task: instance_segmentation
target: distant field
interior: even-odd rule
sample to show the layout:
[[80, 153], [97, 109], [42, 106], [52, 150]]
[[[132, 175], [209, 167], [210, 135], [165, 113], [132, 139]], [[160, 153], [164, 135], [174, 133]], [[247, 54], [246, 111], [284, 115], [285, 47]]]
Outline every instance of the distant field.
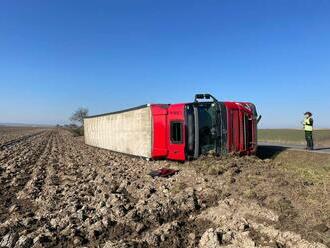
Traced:
[[[304, 131], [302, 130], [290, 129], [262, 129], [258, 130], [258, 141], [261, 142], [279, 143], [292, 144], [304, 144], [305, 142], [304, 135]], [[325, 146], [330, 145], [330, 129], [326, 129], [328, 130], [315, 130], [314, 133], [314, 138], [316, 145]]]

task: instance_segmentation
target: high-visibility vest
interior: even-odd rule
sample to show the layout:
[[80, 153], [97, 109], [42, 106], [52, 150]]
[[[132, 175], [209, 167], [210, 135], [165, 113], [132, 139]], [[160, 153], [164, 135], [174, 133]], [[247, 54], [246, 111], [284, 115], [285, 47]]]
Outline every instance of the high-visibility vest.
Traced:
[[313, 131], [313, 126], [311, 122], [310, 123], [311, 117], [306, 118], [304, 120], [304, 124], [303, 122], [304, 126], [304, 130], [307, 131]]

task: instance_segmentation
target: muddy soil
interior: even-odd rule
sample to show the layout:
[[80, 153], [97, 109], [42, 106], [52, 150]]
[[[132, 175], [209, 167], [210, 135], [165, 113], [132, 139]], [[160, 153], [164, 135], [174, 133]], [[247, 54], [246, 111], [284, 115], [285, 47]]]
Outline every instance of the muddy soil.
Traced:
[[13, 143], [13, 141], [17, 141], [22, 138], [25, 138], [30, 135], [33, 135], [46, 130], [46, 128], [27, 127], [16, 127], [4, 126], [0, 126], [0, 147], [6, 144], [7, 143]]
[[[150, 161], [91, 147], [85, 145], [82, 138], [74, 137], [69, 131], [60, 129], [39, 130], [31, 132], [7, 134], [1, 133], [4, 144], [0, 150], [0, 247], [203, 247], [327, 247], [330, 243], [328, 196], [329, 188], [319, 190], [313, 185], [291, 178], [276, 169], [276, 163], [268, 159], [264, 160], [254, 157], [241, 158], [235, 157], [221, 158], [205, 157], [193, 162], [181, 163], [165, 161]], [[150, 171], [164, 167], [176, 169], [180, 172], [169, 178], [153, 178], [148, 175]], [[320, 193], [320, 206], [314, 204], [312, 208], [304, 194]], [[10, 142], [10, 134], [15, 142]]]

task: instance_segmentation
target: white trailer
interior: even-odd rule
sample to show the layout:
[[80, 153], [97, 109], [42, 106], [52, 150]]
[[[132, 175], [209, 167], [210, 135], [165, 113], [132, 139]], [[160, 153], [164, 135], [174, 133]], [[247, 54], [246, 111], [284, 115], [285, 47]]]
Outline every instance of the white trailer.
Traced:
[[84, 127], [85, 143], [92, 146], [107, 149], [118, 152], [130, 154], [144, 157], [151, 158], [152, 154], [152, 113], [150, 105], [144, 105], [138, 107], [116, 112], [93, 116], [87, 117], [84, 120]]

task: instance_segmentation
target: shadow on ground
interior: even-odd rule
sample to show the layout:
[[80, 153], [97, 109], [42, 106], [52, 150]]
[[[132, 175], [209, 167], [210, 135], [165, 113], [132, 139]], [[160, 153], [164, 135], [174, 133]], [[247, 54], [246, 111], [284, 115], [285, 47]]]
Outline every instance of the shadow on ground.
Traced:
[[270, 159], [274, 158], [282, 152], [288, 149], [287, 147], [279, 146], [271, 146], [263, 145], [258, 147], [257, 156], [258, 157], [261, 159]]
[[317, 151], [328, 150], [330, 150], [330, 147], [321, 147], [320, 148], [316, 148], [313, 150]]

